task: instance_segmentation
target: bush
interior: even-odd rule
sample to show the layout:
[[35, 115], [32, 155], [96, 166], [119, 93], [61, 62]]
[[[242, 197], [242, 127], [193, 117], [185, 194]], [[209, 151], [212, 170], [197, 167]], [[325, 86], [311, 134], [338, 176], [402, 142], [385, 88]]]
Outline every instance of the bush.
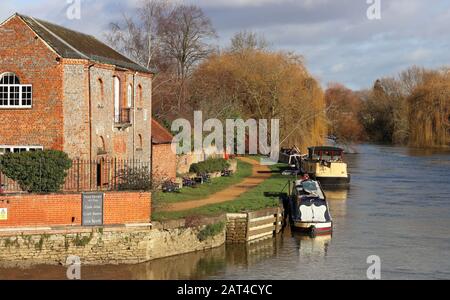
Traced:
[[190, 170], [191, 173], [198, 173], [196, 174], [209, 173], [220, 172], [224, 170], [230, 169], [230, 165], [228, 161], [222, 158], [218, 159], [209, 159], [203, 162], [191, 165]]
[[45, 151], [14, 153], [10, 153], [0, 156], [0, 171], [9, 178], [17, 182], [22, 190], [32, 193], [48, 193], [60, 191], [61, 187], [64, 183], [68, 170], [72, 167], [72, 162], [66, 153], [60, 151], [50, 150]]
[[202, 242], [206, 240], [211, 237], [214, 237], [222, 233], [225, 227], [225, 222], [221, 222], [219, 223], [214, 224], [210, 225], [207, 225], [204, 229], [199, 232], [197, 236], [198, 240]]
[[152, 182], [150, 169], [147, 167], [138, 167], [134, 168], [129, 168], [121, 170], [118, 175], [119, 181], [118, 189], [122, 191], [148, 191], [152, 189]]

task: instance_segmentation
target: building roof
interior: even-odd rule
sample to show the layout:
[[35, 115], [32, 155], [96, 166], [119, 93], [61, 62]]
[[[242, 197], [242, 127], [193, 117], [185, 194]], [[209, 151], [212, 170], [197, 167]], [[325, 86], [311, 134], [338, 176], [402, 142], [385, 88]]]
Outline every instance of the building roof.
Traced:
[[63, 58], [74, 59], [87, 59], [91, 61], [106, 64], [113, 65], [117, 67], [145, 73], [155, 73], [131, 60], [92, 36], [68, 29], [64, 27], [41, 20], [18, 14], [14, 15], [20, 18], [42, 39], [58, 54]]
[[165, 128], [154, 119], [152, 119], [152, 134], [151, 132], [152, 138], [152, 143], [155, 144], [171, 144], [173, 140], [173, 135]]

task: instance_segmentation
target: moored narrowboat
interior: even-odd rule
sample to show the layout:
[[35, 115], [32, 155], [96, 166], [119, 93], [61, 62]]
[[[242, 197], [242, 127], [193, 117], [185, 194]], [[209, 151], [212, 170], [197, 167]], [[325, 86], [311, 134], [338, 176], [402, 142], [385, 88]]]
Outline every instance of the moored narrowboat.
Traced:
[[333, 223], [327, 200], [324, 192], [321, 187], [319, 182], [312, 180], [307, 175], [301, 180], [296, 180], [290, 198], [290, 220], [293, 228], [301, 231], [310, 233], [315, 236], [318, 235], [329, 234], [333, 228]]
[[318, 147], [312, 147], [308, 149], [309, 151], [308, 156], [302, 160], [302, 170], [314, 179], [319, 181], [322, 186], [329, 187], [349, 187], [351, 178], [348, 172], [348, 168], [343, 158], [344, 152], [342, 148], [325, 146]]

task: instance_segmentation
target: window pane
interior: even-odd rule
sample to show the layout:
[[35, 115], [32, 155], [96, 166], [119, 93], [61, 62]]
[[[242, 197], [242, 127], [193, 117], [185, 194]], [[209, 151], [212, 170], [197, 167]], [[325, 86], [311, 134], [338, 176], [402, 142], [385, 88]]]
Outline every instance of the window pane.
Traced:
[[8, 104], [7, 101], [8, 94], [7, 91], [7, 87], [0, 86], [0, 106], [6, 106]]
[[20, 84], [20, 81], [18, 77], [13, 73], [6, 73], [2, 75], [0, 79], [0, 84]]

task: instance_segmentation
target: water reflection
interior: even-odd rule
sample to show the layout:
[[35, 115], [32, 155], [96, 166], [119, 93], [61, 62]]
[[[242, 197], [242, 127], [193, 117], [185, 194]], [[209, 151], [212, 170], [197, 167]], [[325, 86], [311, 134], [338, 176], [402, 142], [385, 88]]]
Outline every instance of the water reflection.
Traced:
[[302, 234], [294, 233], [293, 236], [297, 244], [299, 251], [300, 259], [314, 260], [323, 258], [327, 256], [329, 247], [331, 243], [332, 239], [332, 235], [326, 235], [314, 237], [314, 238], [310, 236]]
[[412, 156], [423, 157], [437, 155], [449, 155], [450, 153], [450, 148], [432, 148], [428, 149], [416, 148], [406, 148], [406, 152], [408, 156]]
[[226, 255], [227, 263], [232, 266], [243, 267], [249, 267], [275, 255], [276, 253], [276, 247], [277, 241], [273, 239], [268, 239], [250, 244], [234, 244], [227, 245], [226, 250]]
[[325, 192], [333, 219], [344, 217], [347, 215], [347, 202], [349, 191], [349, 189], [344, 189], [338, 190], [334, 189], [336, 190], [325, 190]]

